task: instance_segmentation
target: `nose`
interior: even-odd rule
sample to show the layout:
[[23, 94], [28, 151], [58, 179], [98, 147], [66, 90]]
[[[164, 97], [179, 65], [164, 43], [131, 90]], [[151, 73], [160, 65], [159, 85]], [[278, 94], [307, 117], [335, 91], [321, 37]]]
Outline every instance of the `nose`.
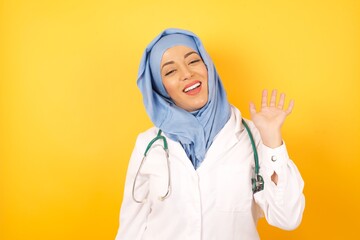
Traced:
[[191, 69], [186, 65], [184, 65], [181, 69], [181, 79], [185, 81], [186, 80], [187, 80], [192, 77], [193, 73]]

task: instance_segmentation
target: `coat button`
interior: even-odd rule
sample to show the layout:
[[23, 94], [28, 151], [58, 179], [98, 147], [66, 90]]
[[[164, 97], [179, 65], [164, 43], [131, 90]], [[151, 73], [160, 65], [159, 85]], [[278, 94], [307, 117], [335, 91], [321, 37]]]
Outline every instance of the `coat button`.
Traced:
[[277, 159], [277, 158], [274, 154], [271, 158], [271, 159], [274, 163]]

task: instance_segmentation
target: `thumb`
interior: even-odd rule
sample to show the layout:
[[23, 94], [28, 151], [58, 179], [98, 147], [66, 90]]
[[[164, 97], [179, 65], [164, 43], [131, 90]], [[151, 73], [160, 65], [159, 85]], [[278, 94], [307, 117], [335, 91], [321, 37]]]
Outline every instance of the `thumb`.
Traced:
[[255, 114], [257, 113], [255, 105], [253, 102], [250, 102], [249, 105], [249, 109], [251, 117]]

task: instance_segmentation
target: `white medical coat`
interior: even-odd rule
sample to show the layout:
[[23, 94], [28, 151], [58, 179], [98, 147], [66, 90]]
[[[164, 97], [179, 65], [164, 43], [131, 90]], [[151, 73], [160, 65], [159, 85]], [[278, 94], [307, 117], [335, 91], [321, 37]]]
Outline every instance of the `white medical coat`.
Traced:
[[[170, 156], [171, 195], [163, 201], [159, 200], [159, 196], [163, 196], [167, 190], [168, 174], [165, 155], [162, 146], [162, 141], [158, 141], [150, 151], [147, 158], [137, 179], [135, 193], [137, 199], [148, 198], [144, 204], [136, 203], [132, 198], [132, 189], [135, 176], [148, 143], [157, 135], [158, 130], [154, 127], [139, 135], [129, 163], [120, 215], [120, 226], [115, 240], [244, 240], [260, 239], [256, 229], [258, 218], [265, 216], [269, 224], [288, 230], [294, 229], [300, 224], [305, 204], [305, 199], [302, 192], [304, 184], [300, 174], [295, 165], [289, 158], [284, 144], [278, 148], [272, 149], [263, 145], [258, 131], [251, 121], [246, 120], [254, 137], [259, 154], [260, 170], [265, 182], [264, 190], [252, 194], [251, 179], [253, 173], [254, 159], [251, 143], [247, 132], [241, 122], [241, 113], [233, 106], [230, 119], [215, 138], [199, 168], [195, 170], [191, 162], [180, 144], [167, 138]], [[275, 171], [279, 178], [276, 186], [271, 180], [271, 176]]]

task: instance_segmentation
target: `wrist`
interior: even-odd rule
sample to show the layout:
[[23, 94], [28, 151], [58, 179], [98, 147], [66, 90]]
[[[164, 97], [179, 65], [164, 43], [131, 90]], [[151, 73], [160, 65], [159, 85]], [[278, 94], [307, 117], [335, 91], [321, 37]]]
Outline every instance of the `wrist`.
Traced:
[[260, 133], [262, 141], [264, 145], [270, 148], [276, 148], [281, 146], [282, 144], [282, 139], [281, 132], [279, 131], [274, 132]]

